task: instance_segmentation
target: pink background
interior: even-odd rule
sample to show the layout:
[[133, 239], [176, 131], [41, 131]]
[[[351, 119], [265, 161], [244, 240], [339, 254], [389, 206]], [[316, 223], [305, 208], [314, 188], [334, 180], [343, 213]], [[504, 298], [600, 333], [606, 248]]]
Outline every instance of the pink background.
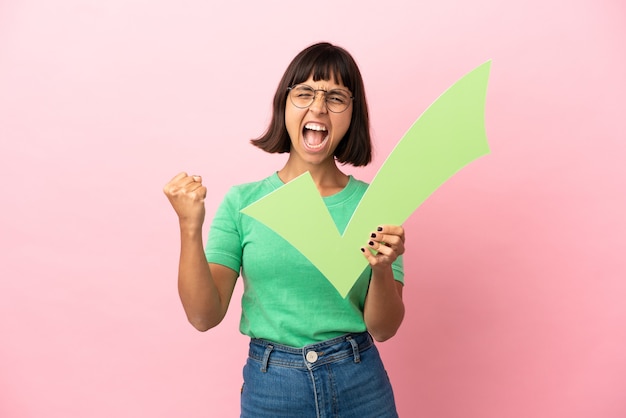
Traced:
[[442, 1], [229, 2], [141, 0], [79, 1], [4, 0], [0, 5], [0, 251], [0, 416], [8, 418], [125, 417], [236, 417], [247, 339], [238, 333], [240, 282], [225, 322], [205, 335], [187, 325], [176, 291], [178, 232], [175, 216], [161, 189], [179, 170], [203, 175], [210, 190], [206, 208], [209, 219], [229, 186], [261, 178], [282, 166], [285, 157], [265, 154], [246, 142], [263, 131], [269, 119], [271, 96], [286, 65], [301, 48], [320, 40], [329, 40], [350, 49], [359, 63], [367, 86], [377, 153], [371, 168], [347, 171], [369, 181], [397, 141], [424, 109], [459, 77], [490, 58], [493, 62], [487, 98], [486, 125], [492, 153], [467, 167], [438, 190], [408, 221], [406, 319], [397, 337], [380, 346], [395, 388], [401, 416], [443, 418], [620, 418], [626, 416], [626, 220], [626, 131], [624, 125], [626, 86], [626, 6], [619, 0]]

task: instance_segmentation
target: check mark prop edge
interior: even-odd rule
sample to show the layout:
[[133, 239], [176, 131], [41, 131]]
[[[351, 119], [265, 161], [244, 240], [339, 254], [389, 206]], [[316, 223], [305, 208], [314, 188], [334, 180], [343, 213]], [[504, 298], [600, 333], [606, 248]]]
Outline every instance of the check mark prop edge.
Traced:
[[309, 173], [305, 173], [240, 211], [254, 218], [276, 232], [302, 253], [331, 283], [344, 299], [367, 265], [367, 261], [359, 250], [367, 240], [369, 233], [381, 224], [401, 225], [436, 189], [467, 164], [489, 152], [484, 125], [484, 111], [487, 85], [491, 61], [487, 61], [461, 78], [432, 103], [409, 129], [389, 155], [367, 189], [342, 235], [337, 229]]

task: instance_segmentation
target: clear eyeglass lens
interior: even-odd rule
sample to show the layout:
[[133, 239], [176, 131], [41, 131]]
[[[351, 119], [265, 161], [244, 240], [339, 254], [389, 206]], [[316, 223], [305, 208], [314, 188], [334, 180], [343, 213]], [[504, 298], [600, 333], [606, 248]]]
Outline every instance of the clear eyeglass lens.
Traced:
[[333, 112], [341, 112], [347, 109], [352, 99], [348, 93], [342, 90], [332, 90], [328, 91], [314, 90], [312, 87], [304, 85], [298, 85], [291, 88], [290, 95], [293, 104], [297, 107], [302, 108], [306, 108], [312, 105], [315, 100], [317, 91], [324, 95], [326, 105], [328, 109]]

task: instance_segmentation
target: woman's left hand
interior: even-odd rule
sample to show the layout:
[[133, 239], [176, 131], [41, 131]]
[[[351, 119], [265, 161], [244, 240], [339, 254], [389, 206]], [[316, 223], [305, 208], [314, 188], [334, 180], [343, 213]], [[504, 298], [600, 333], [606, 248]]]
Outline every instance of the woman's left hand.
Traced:
[[370, 234], [368, 245], [361, 249], [373, 269], [377, 269], [388, 268], [405, 250], [404, 244], [405, 240], [404, 230], [402, 226], [388, 225], [381, 225], [375, 231]]

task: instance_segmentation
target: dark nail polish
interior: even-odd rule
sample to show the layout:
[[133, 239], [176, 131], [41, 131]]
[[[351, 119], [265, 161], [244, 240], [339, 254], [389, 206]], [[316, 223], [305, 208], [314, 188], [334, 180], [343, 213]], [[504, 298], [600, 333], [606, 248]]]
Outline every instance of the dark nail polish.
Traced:
[[376, 233], [372, 233], [371, 236], [371, 238], [375, 238], [376, 237]]
[[365, 248], [364, 249], [363, 247], [359, 249], [363, 252], [365, 252]]
[[379, 230], [379, 232], [383, 230], [383, 228], [379, 226], [377, 229], [378, 232]]
[[371, 240], [369, 243], [370, 246], [373, 246], [374, 244], [373, 240], [372, 242]]

